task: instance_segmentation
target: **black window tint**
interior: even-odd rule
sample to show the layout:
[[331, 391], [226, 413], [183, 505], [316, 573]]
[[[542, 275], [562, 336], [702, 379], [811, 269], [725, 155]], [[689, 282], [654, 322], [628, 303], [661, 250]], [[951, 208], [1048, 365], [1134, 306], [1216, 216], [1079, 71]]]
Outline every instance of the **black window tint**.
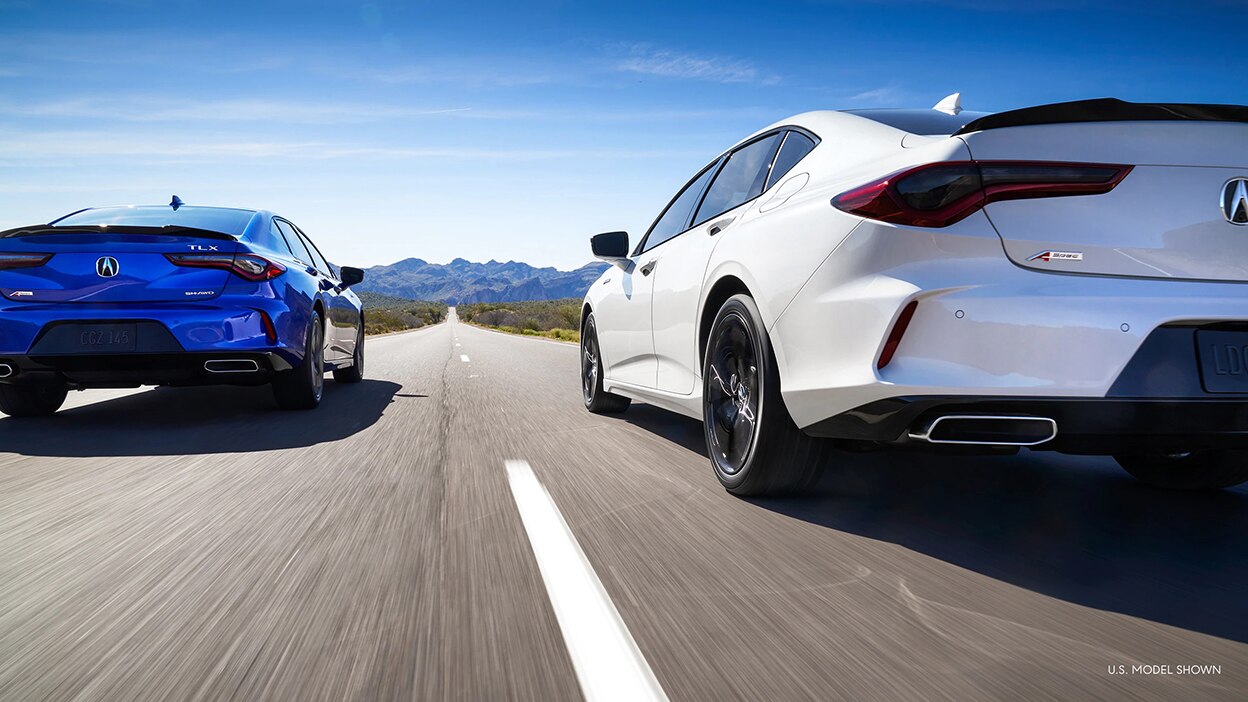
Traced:
[[285, 237], [288, 244], [295, 258], [309, 265], [314, 265], [314, 259], [308, 251], [290, 223], [282, 220], [274, 220]]
[[732, 153], [708, 190], [695, 218], [694, 225], [700, 224], [759, 195], [764, 188], [768, 167], [776, 150], [781, 135], [777, 133], [752, 142]]
[[181, 226], [208, 230], [236, 236], [243, 233], [255, 213], [249, 210], [207, 207], [183, 206], [175, 210], [167, 206], [137, 206], [133, 207], [110, 207], [90, 209], [55, 220], [52, 224], [56, 226], [95, 226], [99, 225], [122, 226], [126, 225], [155, 227], [168, 226]]
[[648, 250], [670, 239], [686, 230], [689, 217], [707, 182], [716, 170], [713, 163], [691, 182], [676, 196], [663, 214], [652, 227], [646, 239], [643, 250]]
[[790, 131], [785, 138], [772, 166], [771, 172], [765, 187], [769, 188], [785, 175], [804, 157], [816, 146], [815, 142], [805, 135], [795, 131]]
[[338, 277], [336, 272], [315, 246], [314, 242], [299, 230], [299, 233], [303, 242], [307, 247], [311, 253], [316, 266], [320, 271], [334, 278]]

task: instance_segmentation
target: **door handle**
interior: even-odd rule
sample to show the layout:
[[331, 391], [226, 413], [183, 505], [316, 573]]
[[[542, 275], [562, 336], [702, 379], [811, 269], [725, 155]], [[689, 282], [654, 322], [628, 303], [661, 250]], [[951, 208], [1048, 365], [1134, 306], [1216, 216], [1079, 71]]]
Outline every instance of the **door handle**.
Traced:
[[713, 223], [708, 227], [707, 232], [708, 236], [714, 236], [718, 234], [728, 227], [735, 219], [735, 216], [724, 218]]
[[657, 264], [658, 259], [653, 259], [640, 267], [641, 272], [644, 276], [648, 276], [653, 270]]

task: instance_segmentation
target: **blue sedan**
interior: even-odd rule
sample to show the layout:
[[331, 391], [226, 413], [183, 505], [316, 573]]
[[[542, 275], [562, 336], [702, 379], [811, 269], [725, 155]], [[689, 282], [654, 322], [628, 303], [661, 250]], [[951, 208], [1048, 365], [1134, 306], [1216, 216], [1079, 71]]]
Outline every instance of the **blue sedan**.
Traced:
[[12, 416], [50, 415], [60, 408], [69, 389], [135, 387], [142, 385], [271, 384], [277, 404], [286, 409], [312, 409], [321, 401], [325, 372], [332, 371], [336, 382], [354, 383], [363, 380], [363, 313], [360, 298], [349, 288], [364, 279], [361, 269], [332, 266], [306, 234], [287, 219], [266, 211], [184, 205], [176, 196], [169, 206], [104, 207], [82, 210], [45, 224], [0, 231], [0, 410]]

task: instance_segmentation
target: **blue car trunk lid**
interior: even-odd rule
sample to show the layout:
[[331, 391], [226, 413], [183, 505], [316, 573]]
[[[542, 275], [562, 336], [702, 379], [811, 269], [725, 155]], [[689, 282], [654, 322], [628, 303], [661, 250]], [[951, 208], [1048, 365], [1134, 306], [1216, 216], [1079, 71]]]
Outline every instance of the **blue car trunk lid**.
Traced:
[[233, 238], [198, 236], [192, 233], [153, 234], [118, 231], [68, 231], [0, 239], [0, 261], [8, 254], [39, 254], [52, 256], [40, 265], [6, 267], [0, 262], [0, 294], [9, 301], [39, 303], [132, 303], [177, 301], [182, 302], [214, 298], [221, 293], [232, 275], [227, 270], [174, 265], [165, 254], [210, 253], [233, 254], [239, 247]]

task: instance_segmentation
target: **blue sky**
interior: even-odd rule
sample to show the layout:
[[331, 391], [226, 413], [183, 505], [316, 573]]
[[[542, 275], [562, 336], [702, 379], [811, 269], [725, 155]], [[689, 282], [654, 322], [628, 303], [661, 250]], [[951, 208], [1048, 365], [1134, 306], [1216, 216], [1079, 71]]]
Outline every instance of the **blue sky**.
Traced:
[[1124, 2], [934, 0], [758, 2], [398, 2], [122, 0], [90, 3], [0, 0], [0, 228], [44, 221], [84, 206], [165, 202], [175, 192], [189, 203], [269, 208], [294, 219], [338, 262], [369, 266], [414, 256], [433, 261], [511, 259], [569, 268], [587, 262], [589, 234], [619, 228], [638, 236], [679, 186], [718, 151], [769, 122], [809, 109], [930, 106], [949, 92], [961, 91], [968, 109], [1000, 110], [1053, 101], [1108, 96], [1141, 101], [1248, 103], [1248, 1]]

